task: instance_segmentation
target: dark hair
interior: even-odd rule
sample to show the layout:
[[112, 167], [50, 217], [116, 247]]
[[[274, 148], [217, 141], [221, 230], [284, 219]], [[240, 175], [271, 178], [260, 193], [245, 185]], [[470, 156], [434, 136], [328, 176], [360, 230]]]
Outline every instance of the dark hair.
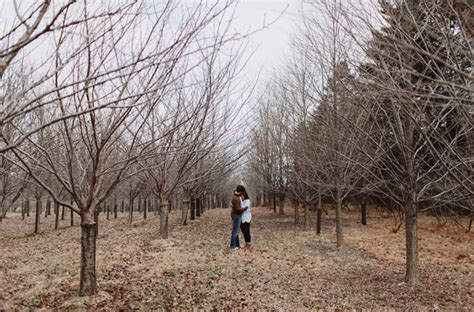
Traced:
[[244, 199], [249, 199], [248, 193], [246, 191], [245, 187], [241, 185], [239, 185], [236, 187], [236, 191], [240, 193], [244, 196]]

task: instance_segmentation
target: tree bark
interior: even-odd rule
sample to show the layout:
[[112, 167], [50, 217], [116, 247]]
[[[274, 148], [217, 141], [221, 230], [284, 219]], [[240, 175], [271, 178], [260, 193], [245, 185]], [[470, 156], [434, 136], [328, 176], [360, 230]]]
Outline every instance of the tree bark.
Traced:
[[417, 204], [416, 199], [417, 195], [416, 176], [414, 158], [414, 124], [411, 118], [411, 112], [412, 107], [410, 102], [406, 108], [409, 112], [402, 112], [401, 119], [404, 131], [403, 134], [403, 153], [405, 165], [405, 175], [406, 179], [405, 194], [405, 215], [406, 237], [406, 282], [411, 286], [415, 286], [418, 282], [418, 276], [419, 272], [418, 265], [418, 246], [417, 223]]
[[118, 215], [118, 211], [117, 200], [115, 197], [114, 202], [114, 206], [113, 210], [114, 214], [114, 219], [117, 219]]
[[183, 201], [182, 206], [181, 204], [182, 214], [181, 221], [182, 225], [186, 225], [187, 224], [188, 206], [190, 202], [189, 200], [185, 200], [187, 201]]
[[406, 202], [405, 211], [406, 235], [406, 282], [411, 286], [415, 286], [418, 282], [419, 269], [418, 264], [418, 246], [417, 223], [417, 212], [415, 199], [416, 195], [414, 191], [408, 197]]
[[35, 222], [35, 226], [34, 233], [38, 233], [39, 229], [40, 219], [41, 209], [41, 205], [42, 205], [40, 200], [37, 200], [36, 203], [36, 207]]
[[147, 217], [147, 201], [145, 198], [143, 202], [143, 206], [144, 210], [143, 208], [144, 213], [143, 216], [146, 221]]
[[309, 211], [309, 206], [307, 202], [306, 201], [303, 205], [304, 211], [304, 229], [305, 231], [309, 229], [310, 220]]
[[[71, 227], [74, 226], [74, 213], [72, 209], [70, 209], [70, 225]], [[72, 200], [70, 201], [71, 207], [74, 203], [74, 201]]]
[[129, 202], [129, 224], [132, 224], [133, 218], [134, 203], [133, 199], [130, 199]]
[[336, 191], [336, 239], [337, 247], [341, 247], [343, 243], [342, 219], [342, 201], [340, 189], [338, 188]]
[[23, 200], [22, 201], [21, 210], [22, 220], [26, 219], [25, 218], [26, 211], [25, 206], [25, 204]]
[[201, 215], [201, 202], [199, 198], [195, 200], [196, 204], [195, 211], [196, 209], [196, 217], [200, 217]]
[[55, 230], [58, 230], [59, 228], [59, 203], [55, 202], [54, 210], [55, 212]]
[[45, 217], [48, 217], [46, 216], [51, 215], [51, 202], [49, 198], [48, 199], [46, 205], [45, 213]]
[[321, 231], [322, 207], [322, 197], [321, 192], [319, 192], [318, 197], [317, 211], [316, 222], [316, 231], [317, 235], [320, 235]]
[[160, 206], [160, 230], [161, 238], [166, 239], [168, 238], [168, 208], [169, 206], [168, 201], [164, 200]]
[[81, 256], [80, 279], [80, 285], [79, 296], [86, 296], [93, 295], [97, 293], [96, 266], [96, 228], [95, 224], [81, 224]]
[[26, 216], [29, 217], [30, 215], [30, 201], [27, 199], [26, 198], [25, 204], [26, 212]]
[[192, 198], [190, 202], [190, 208], [191, 212], [190, 216], [190, 220], [195, 220], [195, 214], [196, 206], [196, 202], [194, 198]]
[[284, 195], [280, 195], [279, 198], [279, 215], [283, 215], [285, 214], [284, 211], [284, 205], [285, 197]]
[[99, 219], [100, 213], [99, 209], [96, 209], [94, 213], [95, 230], [95, 234], [97, 238], [98, 237], [99, 231]]

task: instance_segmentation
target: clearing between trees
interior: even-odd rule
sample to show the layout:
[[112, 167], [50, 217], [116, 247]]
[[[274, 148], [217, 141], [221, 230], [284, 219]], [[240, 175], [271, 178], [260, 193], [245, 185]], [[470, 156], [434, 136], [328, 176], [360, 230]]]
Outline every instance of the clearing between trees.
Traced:
[[99, 294], [92, 297], [78, 297], [80, 246], [80, 226], [64, 227], [54, 232], [54, 218], [44, 219], [42, 225], [43, 233], [32, 235], [35, 218], [28, 218], [25, 224], [20, 215], [12, 214], [0, 225], [0, 310], [9, 310], [43, 308], [97, 308], [106, 310], [203, 308], [207, 309], [256, 308], [272, 309], [371, 308], [466, 310], [473, 306], [474, 235], [451, 226], [440, 227], [433, 217], [426, 215], [419, 216], [420, 242], [420, 286], [412, 289], [404, 283], [404, 239], [403, 226], [396, 234], [389, 230], [392, 219], [370, 210], [367, 226], [361, 225], [355, 212], [344, 212], [344, 233], [347, 244], [338, 250], [335, 246], [335, 222], [332, 208], [323, 218], [322, 235], [316, 236], [314, 230], [304, 232], [301, 225], [295, 225], [292, 215], [280, 216], [267, 208], [253, 208], [252, 233], [254, 248], [251, 253], [228, 250], [231, 223], [228, 209], [207, 210], [201, 217], [185, 226], [179, 225], [179, 211], [170, 214], [170, 239], [159, 239], [159, 217], [154, 217], [128, 225], [125, 214], [114, 220], [107, 220], [101, 215], [97, 251], [97, 267]]

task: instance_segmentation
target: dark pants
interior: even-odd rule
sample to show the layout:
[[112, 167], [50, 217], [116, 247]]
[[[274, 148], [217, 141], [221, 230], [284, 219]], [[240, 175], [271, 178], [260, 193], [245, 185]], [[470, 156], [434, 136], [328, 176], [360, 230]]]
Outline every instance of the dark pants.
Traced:
[[244, 236], [244, 237], [246, 244], [250, 244], [251, 242], [250, 226], [250, 222], [245, 222], [240, 224], [240, 228]]

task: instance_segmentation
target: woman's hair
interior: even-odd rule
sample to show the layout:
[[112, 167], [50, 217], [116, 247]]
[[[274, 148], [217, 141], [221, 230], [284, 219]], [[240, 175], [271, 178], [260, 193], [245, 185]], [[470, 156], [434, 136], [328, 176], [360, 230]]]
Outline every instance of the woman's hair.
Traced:
[[248, 193], [246, 191], [245, 187], [241, 185], [239, 185], [236, 187], [236, 191], [240, 193], [244, 196], [244, 199], [249, 199]]

